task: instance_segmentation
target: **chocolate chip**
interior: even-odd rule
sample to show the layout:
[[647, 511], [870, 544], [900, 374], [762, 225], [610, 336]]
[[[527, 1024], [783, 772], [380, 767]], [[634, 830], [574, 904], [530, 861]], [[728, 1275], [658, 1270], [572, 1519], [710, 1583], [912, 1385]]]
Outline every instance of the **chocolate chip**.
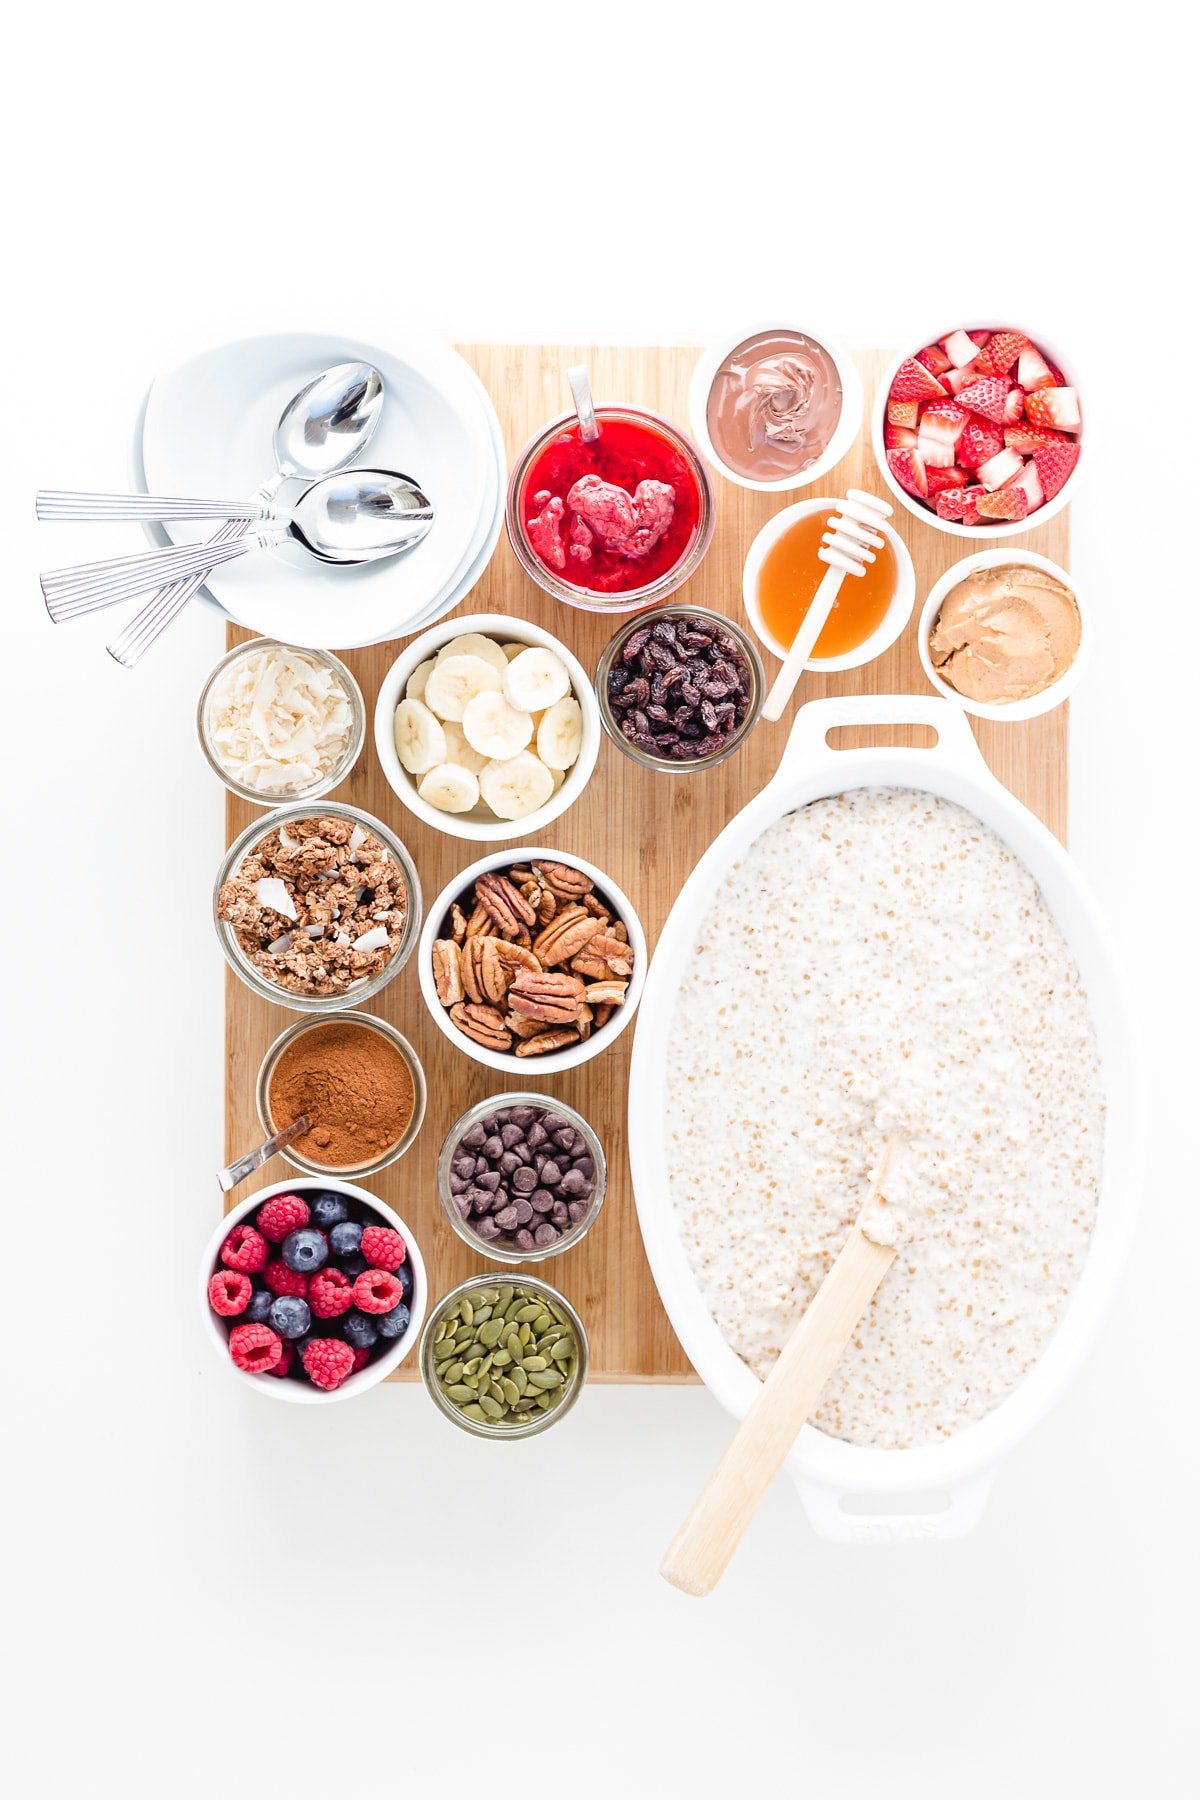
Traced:
[[513, 1173], [510, 1185], [515, 1192], [528, 1195], [532, 1193], [539, 1183], [536, 1171], [532, 1167], [524, 1166]]
[[546, 1247], [558, 1240], [559, 1232], [553, 1225], [544, 1222], [536, 1228], [534, 1235], [534, 1243], [539, 1247]]

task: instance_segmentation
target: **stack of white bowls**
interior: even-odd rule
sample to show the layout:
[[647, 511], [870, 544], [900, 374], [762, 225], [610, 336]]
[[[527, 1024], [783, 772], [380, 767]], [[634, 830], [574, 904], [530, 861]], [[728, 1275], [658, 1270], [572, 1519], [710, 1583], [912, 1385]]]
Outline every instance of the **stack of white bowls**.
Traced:
[[[489, 396], [473, 370], [451, 346], [428, 334], [401, 330], [388, 350], [356, 339], [312, 333], [288, 333], [238, 340], [183, 361], [155, 379], [138, 420], [132, 458], [134, 485], [148, 492], [196, 494], [252, 493], [273, 471], [272, 438], [276, 422], [291, 397], [323, 369], [348, 360], [367, 360], [383, 375], [385, 399], [378, 427], [359, 463], [399, 470], [417, 481], [437, 509], [433, 528], [417, 546], [400, 558], [346, 568], [322, 564], [293, 542], [224, 565], [212, 573], [202, 595], [236, 622], [257, 633], [312, 648], [350, 648], [410, 635], [448, 614], [480, 578], [496, 546], [504, 518], [506, 460], [499, 424]], [[211, 525], [183, 522], [146, 527], [158, 544], [198, 542], [211, 533]], [[292, 497], [303, 485], [289, 482], [280, 498]]]

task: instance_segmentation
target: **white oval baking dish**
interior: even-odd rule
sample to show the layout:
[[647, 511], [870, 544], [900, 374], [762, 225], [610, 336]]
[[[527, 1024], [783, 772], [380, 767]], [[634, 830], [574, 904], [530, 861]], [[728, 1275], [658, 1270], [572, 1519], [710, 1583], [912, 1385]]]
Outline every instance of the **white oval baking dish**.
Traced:
[[[681, 890], [661, 934], [644, 990], [629, 1080], [629, 1152], [641, 1230], [659, 1293], [684, 1350], [717, 1399], [738, 1418], [748, 1410], [760, 1383], [722, 1337], [696, 1286], [673, 1220], [665, 1142], [667, 1045], [682, 970], [719, 880], [778, 817], [820, 798], [865, 785], [924, 789], [969, 809], [998, 834], [1031, 871], [1070, 947], [1089, 997], [1099, 1045], [1107, 1104], [1102, 1190], [1085, 1270], [1050, 1345], [1026, 1379], [991, 1413], [944, 1442], [897, 1451], [851, 1445], [805, 1426], [787, 1463], [813, 1527], [828, 1540], [842, 1542], [958, 1537], [971, 1530], [980, 1518], [997, 1463], [1049, 1409], [1086, 1357], [1117, 1285], [1133, 1226], [1139, 1179], [1139, 1134], [1136, 1065], [1114, 953], [1094, 900], [1068, 855], [1050, 831], [990, 774], [962, 711], [941, 698], [922, 696], [859, 696], [811, 702], [800, 709], [775, 777], [716, 839]], [[833, 749], [826, 743], [830, 729], [840, 726], [926, 725], [937, 731], [936, 747]]]

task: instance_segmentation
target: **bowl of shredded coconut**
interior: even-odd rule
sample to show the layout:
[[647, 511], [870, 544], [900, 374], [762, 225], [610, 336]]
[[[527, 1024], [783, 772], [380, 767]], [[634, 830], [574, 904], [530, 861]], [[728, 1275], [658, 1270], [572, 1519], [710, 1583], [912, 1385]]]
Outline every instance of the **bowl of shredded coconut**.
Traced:
[[325, 796], [348, 776], [361, 751], [365, 734], [365, 709], [360, 686], [344, 663], [330, 653], [258, 637], [231, 650], [214, 668], [202, 691], [197, 710], [197, 731], [204, 755], [223, 783], [237, 796], [264, 807]]

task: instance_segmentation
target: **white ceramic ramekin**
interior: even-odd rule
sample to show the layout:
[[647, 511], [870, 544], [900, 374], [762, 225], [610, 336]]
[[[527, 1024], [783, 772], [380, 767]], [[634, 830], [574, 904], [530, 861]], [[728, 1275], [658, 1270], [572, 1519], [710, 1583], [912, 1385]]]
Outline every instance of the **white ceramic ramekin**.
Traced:
[[[704, 350], [696, 363], [689, 387], [689, 416], [693, 437], [710, 464], [727, 480], [745, 489], [763, 492], [786, 492], [810, 485], [831, 470], [852, 448], [858, 436], [864, 405], [862, 382], [856, 363], [847, 350], [826, 333], [775, 319], [745, 327], [721, 337]], [[714, 378], [729, 355], [743, 343], [768, 331], [787, 331], [808, 337], [828, 351], [837, 368], [842, 390], [842, 405], [839, 419], [825, 452], [809, 467], [798, 473], [768, 481], [757, 481], [737, 473], [724, 462], [712, 442], [707, 427], [707, 403]]]
[[[992, 540], [1030, 532], [1056, 516], [1074, 496], [1082, 469], [1089, 458], [1086, 399], [1084, 395], [1082, 428], [1077, 440], [1081, 451], [1075, 467], [1057, 495], [1025, 519], [968, 526], [940, 518], [935, 511], [910, 494], [897, 482], [887, 464], [884, 440], [888, 394], [900, 364], [926, 346], [939, 342], [957, 326], [952, 326], [921, 339], [895, 357], [884, 372], [875, 393], [871, 417], [872, 446], [880, 474], [898, 500], [915, 517], [947, 535], [974, 540]], [[1073, 368], [1041, 332], [1028, 332], [1029, 340], [1065, 375], [1067, 384], [1079, 388]], [[1025, 327], [998, 327], [989, 321], [976, 320], [961, 327], [969, 333], [975, 330], [1021, 329]]]
[[[918, 651], [925, 674], [940, 695], [975, 717], [1006, 722], [1029, 720], [1049, 712], [1066, 700], [1080, 682], [1091, 652], [1092, 636], [1090, 613], [1072, 577], [1061, 566], [1031, 550], [998, 548], [973, 554], [953, 564], [930, 591], [922, 607], [918, 628]], [[930, 656], [929, 639], [944, 600], [952, 589], [977, 569], [1016, 564], [1035, 567], [1060, 580], [1075, 596], [1081, 620], [1081, 640], [1074, 659], [1057, 681], [1030, 699], [1003, 704], [986, 704], [962, 695], [939, 675]]]
[[[603, 871], [581, 858], [555, 849], [538, 848], [516, 851], [505, 849], [485, 856], [462, 871], [442, 890], [429, 910], [417, 951], [418, 975], [422, 996], [436, 1025], [456, 1048], [484, 1065], [525, 1084], [580, 1066], [604, 1051], [628, 1026], [637, 1008], [647, 976], [648, 950], [644, 930], [628, 897]], [[586, 874], [626, 927], [635, 962], [624, 1001], [587, 1040], [557, 1051], [526, 1057], [486, 1049], [459, 1030], [438, 998], [432, 968], [432, 950], [453, 903], [469, 890], [478, 876], [499, 868], [535, 860], [561, 863]]]
[[[375, 742], [381, 768], [391, 788], [412, 814], [444, 834], [482, 843], [507, 842], [540, 829], [563, 814], [581, 795], [593, 773], [601, 740], [599, 708], [590, 682], [581, 664], [559, 639], [530, 621], [498, 614], [479, 614], [445, 619], [413, 640], [391, 666], [381, 684], [375, 711]], [[512, 642], [550, 650], [562, 659], [571, 677], [572, 690], [581, 707], [583, 735], [579, 756], [546, 804], [523, 818], [509, 821], [497, 818], [481, 804], [469, 814], [451, 814], [434, 807], [419, 796], [416, 779], [403, 768], [395, 747], [393, 724], [395, 713], [414, 670], [453, 639], [471, 633], [491, 637], [501, 644]]]
[[[893, 551], [897, 569], [897, 589], [880, 625], [857, 649], [834, 657], [812, 657], [807, 666], [817, 672], [828, 673], [850, 670], [867, 664], [891, 646], [907, 626], [915, 601], [915, 569], [906, 543], [889, 523], [883, 522], [878, 527]], [[758, 580], [766, 554], [799, 519], [821, 512], [833, 513], [841, 503], [839, 499], [810, 498], [791, 505], [769, 519], [753, 540], [745, 558], [742, 582], [743, 601], [750, 623], [763, 645], [776, 657], [784, 660], [790, 647], [782, 644], [766, 626], [759, 603]], [[846, 584], [859, 578], [847, 575]]]
[[[425, 1266], [413, 1233], [400, 1216], [376, 1195], [336, 1176], [322, 1179], [295, 1177], [251, 1193], [225, 1216], [208, 1240], [201, 1263], [199, 1297], [206, 1333], [224, 1365], [237, 1380], [274, 1399], [297, 1404], [323, 1404], [350, 1398], [381, 1382], [403, 1361], [419, 1339], [429, 1296]], [[279, 1194], [294, 1193], [302, 1196], [325, 1192], [339, 1192], [378, 1214], [384, 1223], [400, 1233], [405, 1242], [414, 1283], [410, 1304], [410, 1326], [383, 1354], [346, 1379], [341, 1386], [330, 1393], [291, 1376], [253, 1375], [236, 1367], [228, 1348], [228, 1329], [239, 1322], [236, 1317], [227, 1320], [214, 1313], [208, 1299], [208, 1282], [219, 1266], [220, 1247], [233, 1227], [246, 1222], [266, 1201]]]

